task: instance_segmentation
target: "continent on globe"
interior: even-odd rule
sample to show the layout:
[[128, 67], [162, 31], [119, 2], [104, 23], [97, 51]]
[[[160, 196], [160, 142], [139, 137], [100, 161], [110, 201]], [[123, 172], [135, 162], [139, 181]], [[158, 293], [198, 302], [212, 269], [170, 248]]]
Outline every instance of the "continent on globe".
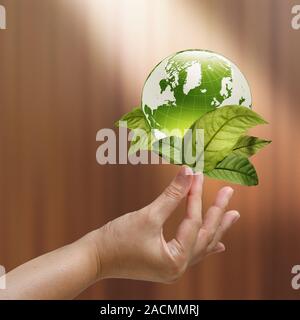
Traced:
[[245, 78], [236, 65], [226, 58], [219, 54], [209, 51], [196, 49], [181, 51], [166, 58], [162, 61], [152, 70], [145, 83], [142, 95], [142, 109], [147, 120], [150, 126], [154, 131], [156, 138], [161, 138], [167, 135], [172, 130], [179, 130], [179, 135], [183, 136], [185, 129], [187, 129], [206, 112], [214, 110], [216, 108], [228, 105], [239, 105], [251, 108], [251, 94], [249, 86]]

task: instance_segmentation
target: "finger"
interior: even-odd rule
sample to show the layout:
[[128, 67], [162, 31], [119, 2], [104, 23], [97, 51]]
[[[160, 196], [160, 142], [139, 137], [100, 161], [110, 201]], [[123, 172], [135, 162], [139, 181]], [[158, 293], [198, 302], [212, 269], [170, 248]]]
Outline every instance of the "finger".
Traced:
[[202, 252], [206, 252], [206, 248], [213, 239], [218, 228], [222, 220], [223, 214], [224, 214], [224, 210], [233, 194], [233, 189], [229, 187], [223, 187], [218, 193], [214, 205], [209, 208], [206, 214], [203, 225], [199, 231], [197, 240], [193, 253], [196, 257]]
[[199, 173], [195, 175], [194, 176], [193, 181], [190, 188], [187, 199], [186, 213], [186, 217], [192, 219], [194, 219], [201, 223], [202, 221], [202, 202], [203, 182], [204, 180], [203, 173]]
[[192, 266], [196, 264], [202, 260], [206, 257], [210, 255], [220, 253], [225, 251], [225, 245], [223, 243], [219, 242], [211, 252], [206, 253], [202, 252], [197, 256], [194, 256], [192, 260], [190, 261], [189, 265]]
[[221, 189], [220, 189], [216, 197], [214, 205], [209, 208], [205, 217], [204, 223], [202, 229], [204, 230], [203, 233], [206, 233], [209, 242], [212, 240], [221, 222], [223, 217], [224, 211], [229, 201], [233, 194], [233, 189], [229, 187], [225, 187]]
[[215, 235], [213, 239], [207, 248], [207, 252], [209, 252], [213, 250], [229, 228], [239, 219], [240, 215], [238, 212], [239, 211], [232, 210], [225, 213], [221, 223], [217, 230]]
[[163, 224], [171, 214], [185, 196], [186, 196], [190, 189], [193, 179], [193, 173], [192, 169], [186, 166], [183, 166], [178, 173], [171, 183], [158, 198], [153, 201], [150, 206], [152, 212], [157, 215], [161, 223]]
[[226, 187], [221, 188], [218, 193], [216, 198], [215, 201], [214, 205], [222, 209], [225, 209], [229, 202], [233, 194], [234, 190], [230, 187], [226, 186]]
[[203, 178], [203, 174], [202, 173], [195, 175], [187, 198], [186, 216], [180, 224], [177, 231], [176, 235], [176, 239], [180, 244], [182, 248], [186, 253], [190, 252], [193, 248], [198, 235], [199, 230], [201, 226], [202, 220], [202, 200]]
[[224, 252], [226, 249], [225, 245], [221, 242], [218, 242], [212, 250], [205, 255], [207, 256], [218, 253]]

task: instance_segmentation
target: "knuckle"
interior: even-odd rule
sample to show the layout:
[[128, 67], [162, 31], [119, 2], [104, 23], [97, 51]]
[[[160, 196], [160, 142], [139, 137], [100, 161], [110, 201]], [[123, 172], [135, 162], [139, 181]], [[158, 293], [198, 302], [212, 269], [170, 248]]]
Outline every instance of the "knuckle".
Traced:
[[150, 208], [150, 209], [143, 213], [142, 214], [142, 224], [145, 225], [146, 225], [151, 228], [152, 227], [156, 227], [160, 226], [160, 221], [159, 216], [155, 211]]
[[227, 229], [227, 228], [221, 225], [217, 228], [216, 233], [217, 233], [221, 236], [219, 237], [223, 237], [223, 236], [225, 233]]
[[183, 189], [180, 185], [173, 183], [167, 187], [164, 192], [166, 196], [174, 200], [180, 200], [183, 196]]
[[206, 228], [207, 227], [202, 227], [202, 230], [206, 239], [208, 243], [212, 241], [214, 237], [215, 233], [215, 230]]
[[168, 284], [172, 284], [178, 281], [184, 273], [186, 269], [186, 264], [178, 264], [176, 263], [172, 265], [174, 266], [169, 266], [168, 270], [166, 272], [164, 279], [165, 279], [164, 282]]
[[160, 227], [160, 221], [158, 217], [158, 215], [153, 214], [149, 213], [144, 216], [143, 226], [148, 226], [148, 228], [153, 229], [157, 229], [155, 228]]
[[164, 282], [167, 283], [171, 284], [176, 282], [184, 273], [187, 267], [188, 263], [188, 258], [181, 245], [177, 242], [172, 246], [172, 258], [165, 264], [164, 271]]
[[216, 215], [218, 215], [222, 213], [223, 211], [223, 209], [216, 205], [212, 205], [209, 209], [211, 213], [211, 214]]
[[190, 220], [191, 226], [191, 228], [193, 228], [197, 231], [201, 228], [202, 224], [202, 220], [200, 216], [197, 220], [196, 218], [190, 219], [191, 221]]
[[110, 233], [112, 229], [112, 221], [109, 221], [109, 222], [105, 224], [102, 228], [103, 229], [105, 233]]

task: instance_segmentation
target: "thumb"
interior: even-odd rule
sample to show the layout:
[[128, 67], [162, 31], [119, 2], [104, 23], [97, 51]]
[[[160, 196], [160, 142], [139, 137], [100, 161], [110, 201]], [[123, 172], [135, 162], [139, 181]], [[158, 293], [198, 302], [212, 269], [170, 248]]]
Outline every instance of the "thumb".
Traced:
[[187, 195], [191, 186], [193, 179], [193, 173], [192, 169], [186, 166], [183, 166], [178, 173], [171, 183], [163, 192], [159, 197], [152, 202], [151, 207], [151, 211], [158, 215], [162, 223], [163, 224], [179, 204], [183, 198]]

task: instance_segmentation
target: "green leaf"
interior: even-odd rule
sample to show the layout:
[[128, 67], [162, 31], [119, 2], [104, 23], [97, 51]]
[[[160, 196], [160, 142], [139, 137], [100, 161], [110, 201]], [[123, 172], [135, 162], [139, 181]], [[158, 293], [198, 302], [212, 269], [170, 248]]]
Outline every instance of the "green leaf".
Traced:
[[224, 180], [243, 185], [252, 186], [258, 184], [258, 179], [256, 171], [254, 167], [249, 160], [249, 159], [240, 155], [231, 154], [219, 163], [217, 165], [214, 169], [208, 172], [205, 172], [205, 175], [210, 176], [208, 177]]
[[236, 144], [233, 149], [233, 153], [237, 155], [241, 155], [246, 157], [250, 157], [256, 153], [261, 149], [270, 143], [272, 142], [269, 140], [260, 139], [260, 138], [252, 136], [241, 136]]
[[142, 129], [146, 131], [150, 131], [151, 129], [149, 125], [146, 120], [145, 116], [141, 108], [139, 107], [134, 109], [130, 112], [122, 116], [120, 120], [116, 121], [115, 124], [116, 127], [125, 126], [125, 121], [127, 124], [127, 128], [132, 129]]
[[170, 163], [173, 164], [182, 164], [183, 148], [183, 139], [179, 137], [175, 136], [171, 136], [159, 140], [154, 142], [152, 146], [152, 151], [153, 151], [166, 160]]
[[262, 117], [248, 108], [234, 105], [235, 106], [225, 106], [205, 114], [193, 124], [192, 129], [194, 133], [196, 129], [204, 129], [204, 156], [205, 162], [204, 167], [204, 171], [210, 171], [223, 159], [230, 154], [233, 148], [241, 135], [245, 134], [246, 130], [259, 124], [263, 124], [267, 123]]

